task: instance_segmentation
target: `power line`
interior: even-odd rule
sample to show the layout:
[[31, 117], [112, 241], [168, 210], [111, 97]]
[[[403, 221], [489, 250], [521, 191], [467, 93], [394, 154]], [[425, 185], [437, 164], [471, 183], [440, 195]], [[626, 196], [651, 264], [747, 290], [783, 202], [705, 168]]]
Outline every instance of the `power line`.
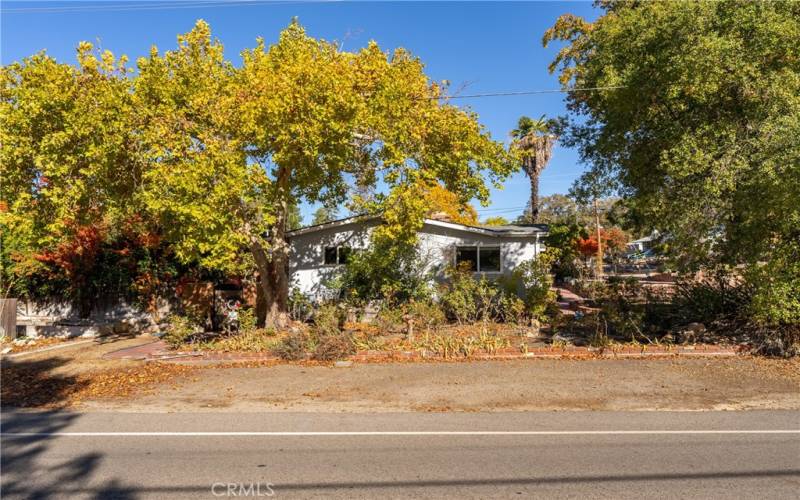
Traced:
[[525, 206], [518, 207], [495, 208], [476, 210], [479, 214], [487, 214], [489, 215], [510, 212], [514, 212], [528, 208]]
[[481, 209], [476, 210], [480, 212], [483, 211], [504, 210], [516, 209], [521, 208], [525, 208], [525, 206], [516, 206], [512, 207], [496, 207]]
[[580, 91], [585, 91], [606, 90], [626, 88], [626, 86], [607, 86], [605, 87], [592, 87], [582, 88], [560, 89], [533, 90], [529, 91], [500, 92], [462, 95], [446, 96], [430, 97], [430, 99], [454, 99], [475, 98], [488, 97], [511, 96], [527, 95], [551, 93], [564, 93]]
[[[562, 178], [576, 177], [580, 177], [581, 173], [568, 173], [564, 174], [559, 174], [543, 176], [539, 176], [539, 180], [546, 180]], [[526, 179], [519, 179], [521, 180], [507, 181], [503, 184], [506, 186], [515, 185], [528, 185], [529, 181]]]

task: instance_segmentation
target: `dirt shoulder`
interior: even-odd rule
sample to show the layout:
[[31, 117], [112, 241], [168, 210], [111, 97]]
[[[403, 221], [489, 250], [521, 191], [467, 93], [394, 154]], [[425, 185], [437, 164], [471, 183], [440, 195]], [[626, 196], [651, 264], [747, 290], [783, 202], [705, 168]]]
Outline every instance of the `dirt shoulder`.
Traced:
[[442, 411], [665, 410], [800, 409], [800, 360], [780, 360], [741, 356], [721, 358], [613, 359], [542, 359], [499, 361], [358, 364], [343, 368], [302, 364], [247, 367], [187, 366], [101, 358], [105, 353], [154, 341], [149, 336], [69, 347], [3, 361], [3, 406], [61, 407], [100, 411], [164, 412], [179, 411], [321, 411], [332, 412]]
[[164, 383], [179, 379], [193, 370], [188, 366], [150, 364], [120, 359], [102, 359], [103, 355], [114, 350], [146, 344], [155, 340], [149, 337], [130, 338], [104, 338], [93, 341], [79, 341], [48, 345], [43, 351], [3, 357], [1, 365], [2, 381], [0, 389], [2, 407], [62, 408], [77, 407], [87, 400], [128, 400], [152, 390]]
[[622, 360], [534, 360], [457, 363], [357, 364], [348, 368], [289, 365], [249, 368], [208, 368], [195, 371], [179, 383], [172, 383], [132, 401], [87, 402], [85, 407], [100, 410], [149, 411], [318, 411], [365, 412], [400, 411], [468, 411], [619, 410], [716, 410], [739, 409], [800, 409], [800, 362], [739, 357], [722, 359]]

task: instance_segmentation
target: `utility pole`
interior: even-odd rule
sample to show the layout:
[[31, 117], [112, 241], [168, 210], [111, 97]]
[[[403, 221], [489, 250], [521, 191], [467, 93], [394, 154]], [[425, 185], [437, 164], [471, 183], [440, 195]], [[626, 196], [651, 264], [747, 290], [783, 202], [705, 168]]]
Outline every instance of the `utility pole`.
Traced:
[[594, 200], [594, 211], [596, 226], [597, 249], [596, 264], [596, 279], [602, 279], [603, 271], [603, 253], [601, 237], [600, 230], [599, 215], [598, 204], [598, 200], [596, 197]]

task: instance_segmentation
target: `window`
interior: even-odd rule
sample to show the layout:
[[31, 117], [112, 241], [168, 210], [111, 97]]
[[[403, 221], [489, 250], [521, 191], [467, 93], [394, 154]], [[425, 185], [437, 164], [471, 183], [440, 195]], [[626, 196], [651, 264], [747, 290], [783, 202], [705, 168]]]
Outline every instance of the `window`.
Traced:
[[483, 272], [499, 272], [501, 269], [501, 264], [500, 247], [479, 247], [479, 260], [480, 270]]
[[352, 253], [352, 249], [350, 247], [342, 246], [334, 246], [324, 248], [324, 264], [327, 265], [346, 264], [348, 262], [349, 258]]
[[346, 264], [348, 261], [352, 251], [350, 247], [338, 247], [338, 264]]
[[494, 246], [487, 247], [479, 246], [460, 246], [456, 248], [456, 265], [460, 267], [464, 263], [468, 263], [468, 269], [474, 272], [500, 272], [501, 268], [501, 251], [500, 247]]
[[337, 262], [337, 247], [325, 247], [324, 252], [324, 264], [329, 265], [335, 265]]
[[456, 253], [456, 265], [460, 268], [466, 268], [474, 272], [478, 271], [477, 247], [458, 247]]

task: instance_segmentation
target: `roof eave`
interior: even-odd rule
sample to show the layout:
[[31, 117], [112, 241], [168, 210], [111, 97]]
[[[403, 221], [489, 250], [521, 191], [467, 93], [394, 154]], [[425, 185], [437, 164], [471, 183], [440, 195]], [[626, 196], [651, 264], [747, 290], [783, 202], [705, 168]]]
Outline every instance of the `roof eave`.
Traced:
[[[480, 227], [425, 218], [424, 223], [429, 225], [475, 233], [489, 236], [500, 237], [522, 237], [539, 235], [543, 235], [548, 233], [547, 229], [537, 227], [532, 231], [497, 230], [490, 227]], [[346, 218], [306, 227], [287, 232], [285, 236], [289, 237], [301, 235], [327, 229], [339, 227], [358, 222], [380, 219], [381, 215], [358, 215]]]

